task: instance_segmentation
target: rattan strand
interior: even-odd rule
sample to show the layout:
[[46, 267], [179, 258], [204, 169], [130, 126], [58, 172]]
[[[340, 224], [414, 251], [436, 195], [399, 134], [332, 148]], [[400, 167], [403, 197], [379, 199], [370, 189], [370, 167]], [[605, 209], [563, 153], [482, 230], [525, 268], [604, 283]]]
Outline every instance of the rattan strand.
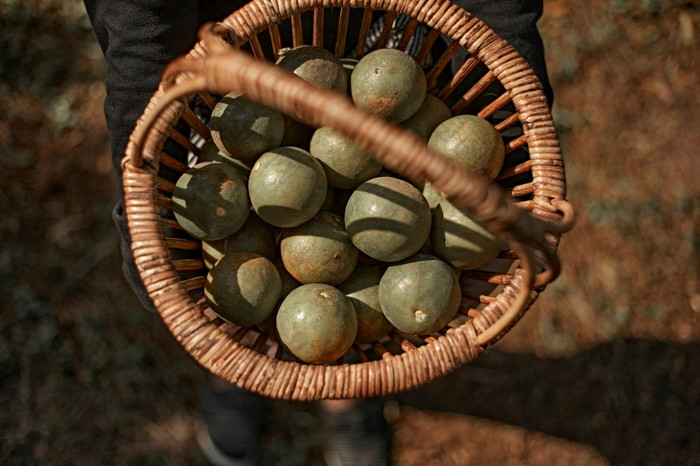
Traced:
[[[241, 343], [245, 330], [234, 334], [228, 326], [208, 317], [189, 295], [170, 256], [168, 246], [192, 248], [191, 243], [163, 238], [162, 225], [166, 223], [156, 201], [158, 188], [157, 171], [163, 144], [182, 115], [197, 127], [185, 110], [191, 94], [164, 108], [142, 140], [133, 135], [124, 160], [125, 203], [135, 260], [143, 281], [162, 318], [175, 337], [197, 361], [212, 372], [244, 388], [270, 397], [299, 400], [377, 396], [411, 389], [441, 377], [482, 354], [486, 346], [479, 339], [513, 309], [513, 302], [523, 286], [527, 292], [526, 301], [515, 317], [487, 343], [495, 342], [519, 319], [541, 290], [531, 290], [520, 268], [498, 294], [468, 321], [423, 345], [400, 344], [401, 352], [394, 354], [381, 344], [375, 344], [380, 359], [367, 362], [317, 366], [270, 357]], [[530, 157], [526, 170], [532, 171], [532, 199], [521, 204], [531, 206], [534, 217], [549, 221], [559, 218], [562, 211], [571, 214], [565, 199], [565, 178], [556, 132], [539, 82], [524, 60], [508, 45], [480, 21], [447, 1], [260, 1], [256, 0], [222, 21], [217, 33], [235, 47], [251, 44], [251, 49], [262, 59], [257, 35], [268, 29], [274, 45], [278, 36], [277, 24], [290, 18], [295, 29], [295, 45], [300, 41], [300, 14], [305, 11], [321, 11], [329, 7], [362, 8], [366, 20], [372, 11], [406, 14], [432, 29], [428, 37], [428, 48], [437, 37], [437, 31], [451, 38], [455, 43], [436, 64], [436, 71], [460, 47], [467, 49], [477, 62], [483, 62], [504, 86], [518, 113], [518, 120], [512, 119], [506, 125], [521, 121]], [[388, 163], [400, 173], [420, 179], [428, 179], [453, 197], [456, 203], [469, 206], [499, 230], [522, 235], [523, 242], [541, 245], [549, 241], [552, 254], [563, 228], [551, 228], [552, 234], [544, 234], [550, 225], [521, 215], [514, 203], [505, 202], [502, 191], [491, 187], [474, 189], [479, 184], [465, 173], [456, 175], [438, 162], [427, 164], [422, 148], [397, 151], [408, 155], [395, 161], [395, 149], [376, 146], [376, 140], [402, 139], [393, 129], [365, 123], [357, 128], [343, 128], [369, 147], [377, 148]], [[265, 74], [255, 77], [243, 73], [238, 77], [252, 86], [253, 93], [264, 93]], [[214, 43], [199, 42], [188, 57], [204, 59], [217, 47]], [[327, 104], [324, 99], [307, 98], [319, 121], [326, 121]], [[138, 125], [150, 118], [162, 102], [164, 92], [162, 88], [152, 99]], [[275, 106], [290, 106], [284, 91]], [[502, 98], [487, 114], [507, 103], [506, 96]], [[178, 76], [178, 82], [188, 81], [191, 74]], [[441, 96], [452, 94], [456, 81]], [[424, 47], [419, 53], [424, 57], [428, 49]], [[337, 41], [335, 51], [343, 50]]]

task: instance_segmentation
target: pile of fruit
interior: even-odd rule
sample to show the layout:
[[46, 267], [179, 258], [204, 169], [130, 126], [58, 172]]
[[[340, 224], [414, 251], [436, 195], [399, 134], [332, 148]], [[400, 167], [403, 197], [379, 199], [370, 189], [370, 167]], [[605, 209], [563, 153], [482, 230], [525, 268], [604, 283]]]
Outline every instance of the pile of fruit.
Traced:
[[[202, 243], [202, 255], [208, 271], [204, 292], [210, 308], [224, 320], [238, 326], [256, 326], [262, 332], [276, 337], [292, 355], [307, 363], [320, 364], [336, 361], [354, 345], [378, 341], [394, 330], [404, 334], [427, 335], [442, 329], [456, 316], [461, 302], [460, 271], [479, 267], [493, 260], [503, 248], [502, 240], [428, 184], [419, 185], [387, 171], [369, 154], [330, 128], [315, 128], [237, 94], [223, 96], [213, 109], [210, 122], [212, 140], [203, 145], [197, 163], [178, 179], [173, 195], [174, 215], [181, 226]], [[504, 158], [504, 145], [499, 132], [487, 121], [472, 115], [453, 116], [443, 102], [427, 93], [425, 72], [411, 56], [394, 49], [379, 49], [358, 60], [338, 59], [326, 50], [311, 45], [282, 50], [277, 65], [318, 86], [348, 94], [356, 106], [416, 133], [432, 150], [492, 181], [500, 173]]]

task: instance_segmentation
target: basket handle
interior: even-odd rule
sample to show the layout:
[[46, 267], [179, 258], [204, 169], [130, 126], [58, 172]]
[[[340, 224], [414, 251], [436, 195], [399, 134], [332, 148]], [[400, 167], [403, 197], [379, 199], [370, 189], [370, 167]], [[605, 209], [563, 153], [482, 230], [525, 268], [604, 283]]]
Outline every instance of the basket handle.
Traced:
[[[142, 151], [149, 132], [164, 110], [176, 101], [203, 90], [224, 95], [235, 90], [250, 99], [302, 120], [315, 127], [328, 126], [353, 140], [360, 147], [370, 152], [386, 167], [416, 181], [429, 182], [444, 193], [457, 205], [470, 210], [492, 230], [502, 233], [521, 259], [522, 285], [510, 308], [497, 321], [478, 336], [479, 344], [486, 345], [496, 338], [516, 320], [529, 301], [534, 286], [543, 286], [557, 278], [560, 268], [554, 245], [548, 239], [569, 230], [573, 225], [573, 208], [564, 200], [552, 200], [552, 204], [563, 216], [557, 223], [543, 221], [518, 208], [499, 186], [485, 180], [429, 150], [425, 144], [413, 134], [356, 107], [347, 96], [314, 86], [283, 69], [259, 61], [248, 54], [226, 44], [219, 29], [210, 23], [199, 31], [208, 53], [200, 58], [185, 56], [175, 60], [165, 69], [163, 87], [164, 93], [134, 132], [126, 162], [136, 169], [143, 165]], [[542, 263], [536, 264], [534, 251], [539, 251]]]

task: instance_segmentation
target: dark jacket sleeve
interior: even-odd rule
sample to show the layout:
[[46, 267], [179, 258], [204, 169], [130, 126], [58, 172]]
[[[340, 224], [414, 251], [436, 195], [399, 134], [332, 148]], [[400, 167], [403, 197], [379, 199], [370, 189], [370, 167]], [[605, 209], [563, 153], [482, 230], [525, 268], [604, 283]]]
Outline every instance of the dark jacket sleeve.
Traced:
[[138, 276], [130, 248], [130, 241], [123, 207], [121, 183], [121, 160], [125, 152], [129, 137], [137, 121], [157, 88], [164, 68], [172, 59], [189, 51], [197, 40], [198, 27], [204, 22], [222, 18], [242, 2], [201, 2], [194, 0], [85, 0], [84, 4], [107, 64], [105, 114], [110, 140], [112, 159], [118, 187], [119, 199], [113, 211], [113, 218], [120, 233], [124, 272], [127, 280], [145, 307], [152, 310], [153, 305]]
[[[153, 310], [153, 305], [139, 278], [133, 259], [123, 206], [121, 183], [121, 161], [134, 125], [158, 86], [163, 68], [174, 58], [188, 52], [196, 42], [198, 28], [203, 22], [221, 19], [245, 3], [239, 0], [178, 1], [160, 0], [85, 0], [85, 7], [107, 63], [105, 113], [109, 134], [112, 157], [120, 198], [113, 212], [113, 218], [121, 236], [124, 274], [145, 308]], [[542, 13], [542, 0], [525, 1], [457, 0], [458, 4], [486, 23], [502, 37], [510, 42], [531, 65], [539, 77], [551, 102], [551, 91], [547, 78], [542, 43], [535, 24]], [[458, 67], [462, 58], [457, 57], [452, 68]]]
[[[481, 20], [502, 38], [509, 42], [529, 64], [542, 83], [543, 90], [551, 106], [553, 95], [547, 72], [544, 49], [541, 37], [537, 28], [537, 22], [543, 13], [543, 2], [539, 0], [507, 0], [503, 1], [483, 0], [456, 0], [454, 2]], [[458, 63], [453, 63], [454, 68]]]

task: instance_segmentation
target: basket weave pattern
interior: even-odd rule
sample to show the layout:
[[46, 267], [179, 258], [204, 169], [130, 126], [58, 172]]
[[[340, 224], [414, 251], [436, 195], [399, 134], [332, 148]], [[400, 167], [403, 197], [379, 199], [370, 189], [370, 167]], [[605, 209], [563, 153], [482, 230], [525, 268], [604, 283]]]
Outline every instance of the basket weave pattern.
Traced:
[[[437, 379], [479, 356], [513, 326], [557, 272], [555, 250], [563, 227], [555, 222], [570, 214], [565, 198], [565, 178], [559, 143], [540, 82], [520, 55], [481, 21], [447, 1], [287, 1], [255, 0], [223, 20], [216, 28], [217, 34], [199, 42], [185, 59], [172, 69], [140, 119], [124, 158], [125, 203], [135, 260], [146, 288], [168, 329], [192, 356], [208, 370], [240, 387], [269, 397], [296, 400], [367, 397], [406, 391]], [[491, 227], [507, 235], [511, 249], [502, 252], [499, 261], [514, 265], [507, 271], [479, 270], [463, 272], [463, 299], [459, 321], [434, 335], [412, 337], [393, 332], [387, 339], [361, 347], [354, 345], [351, 356], [331, 365], [310, 365], [293, 360], [275, 339], [253, 329], [235, 327], [216, 317], [195, 293], [203, 287], [207, 271], [200, 259], [178, 259], [178, 253], [199, 251], [199, 242], [184, 235], [171, 213], [173, 182], [160, 175], [163, 166], [182, 174], [188, 167], [164, 150], [166, 140], [196, 155], [200, 152], [195, 140], [209, 140], [209, 129], [189, 107], [196, 95], [212, 108], [216, 97], [233, 89], [288, 114], [304, 117], [318, 126], [330, 125], [350, 136], [362, 147], [370, 149], [386, 167], [411, 179], [431, 182], [460, 205], [470, 208]], [[440, 33], [452, 40], [426, 70], [429, 83], [437, 83], [441, 71], [460, 48], [467, 49], [469, 58], [449, 82], [430, 90], [444, 100], [451, 99], [454, 115], [470, 107], [493, 82], [500, 82], [504, 92], [485, 103], [475, 113], [488, 119], [507, 107], [515, 109], [510, 116], [495, 123], [497, 130], [523, 129], [506, 143], [506, 166], [499, 177], [510, 197], [500, 187], [488, 186], [468, 173], [455, 170], [413, 137], [379, 120], [359, 113], [344, 100], [283, 77], [261, 63], [275, 58], [280, 48], [304, 44], [303, 14], [313, 15], [311, 42], [334, 50], [339, 57], [351, 52], [361, 57], [373, 14], [384, 13], [384, 31], [376, 47], [385, 47], [391, 25], [398, 14], [410, 17], [396, 48], [405, 48], [419, 24], [430, 31], [415, 57], [420, 61], [434, 52]], [[323, 43], [324, 15], [333, 8], [339, 16], [336, 44]], [[363, 13], [356, 47], [347, 49], [347, 23], [350, 12]], [[454, 95], [460, 84], [482, 64], [487, 68], [462, 95]], [[245, 49], [247, 53], [229, 57], [224, 49]], [[536, 265], [528, 248], [518, 244], [535, 245]], [[280, 24], [289, 26], [291, 36], [281, 29]], [[508, 163], [517, 154], [525, 160]], [[521, 265], [530, 263], [535, 272]], [[171, 81], [179, 83], [166, 90]]]

